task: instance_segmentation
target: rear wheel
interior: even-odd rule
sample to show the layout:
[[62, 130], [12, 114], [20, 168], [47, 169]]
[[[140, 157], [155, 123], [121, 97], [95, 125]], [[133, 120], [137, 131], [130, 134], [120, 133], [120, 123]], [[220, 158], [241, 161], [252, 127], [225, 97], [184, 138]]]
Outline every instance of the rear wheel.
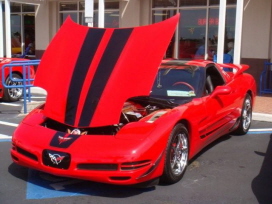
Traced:
[[243, 135], [247, 133], [250, 127], [252, 120], [252, 100], [250, 95], [248, 94], [247, 94], [244, 100], [243, 106], [240, 118], [240, 122], [238, 127], [234, 132], [234, 133], [239, 135]]
[[[23, 93], [23, 89], [21, 88], [4, 88], [4, 93], [3, 100], [5, 101], [12, 102], [17, 101], [21, 98]], [[18, 82], [14, 81], [11, 80], [10, 76], [8, 76], [5, 83], [9, 86], [15, 86], [22, 85], [22, 82]], [[12, 74], [12, 78], [17, 80], [23, 78], [19, 75], [14, 73]]]
[[188, 154], [189, 150], [188, 139], [188, 131], [186, 127], [182, 124], [177, 124], [172, 131], [168, 141], [166, 152], [165, 164], [164, 165], [164, 171], [162, 176], [160, 179], [161, 182], [168, 184], [172, 184], [178, 182], [183, 176], [185, 172], [188, 162]]

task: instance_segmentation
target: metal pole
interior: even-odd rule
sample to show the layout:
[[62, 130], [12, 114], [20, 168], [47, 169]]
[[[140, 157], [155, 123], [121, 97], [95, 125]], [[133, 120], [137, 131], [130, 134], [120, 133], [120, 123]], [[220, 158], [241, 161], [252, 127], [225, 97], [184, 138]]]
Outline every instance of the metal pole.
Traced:
[[105, 5], [104, 0], [99, 0], [98, 15], [98, 27], [103, 28], [104, 28], [104, 17]]
[[85, 0], [85, 21], [88, 25], [89, 27], [93, 27], [93, 12], [94, 8], [93, 10], [94, 1], [92, 0]]
[[239, 0], [238, 2], [237, 0], [236, 13], [236, 17], [235, 30], [235, 34], [234, 51], [234, 64], [240, 64], [241, 54], [241, 47], [242, 29], [243, 16], [244, 8], [243, 10], [244, 0]]
[[3, 27], [3, 13], [2, 8], [3, 10], [2, 1], [0, 1], [0, 57], [4, 57], [4, 42]]
[[10, 14], [10, 2], [9, 0], [5, 0], [5, 22], [6, 26], [5, 24], [6, 33], [5, 31], [6, 35], [5, 37], [6, 41], [6, 56], [7, 58], [11, 58], [11, 31]]
[[223, 63], [224, 50], [225, 38], [225, 28], [226, 10], [226, 0], [220, 0], [219, 17], [218, 37], [217, 54], [217, 62], [219, 63]]
[[[208, 29], [209, 23], [209, 9], [207, 5], [206, 14], [206, 23], [205, 27], [206, 25], [205, 32], [205, 54], [204, 59], [207, 60], [209, 56], [209, 51], [210, 47], [209, 49], [210, 43], [208, 42], [209, 40], [208, 33], [209, 27]], [[209, 6], [209, 0], [208, 0], [207, 4], [208, 3]]]

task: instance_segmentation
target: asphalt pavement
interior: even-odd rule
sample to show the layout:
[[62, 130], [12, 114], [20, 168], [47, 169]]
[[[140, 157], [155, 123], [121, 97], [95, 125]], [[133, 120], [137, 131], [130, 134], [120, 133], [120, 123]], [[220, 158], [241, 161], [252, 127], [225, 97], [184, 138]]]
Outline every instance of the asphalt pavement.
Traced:
[[[207, 147], [191, 160], [183, 179], [179, 182], [173, 185], [160, 185], [150, 188], [142, 189], [104, 184], [74, 179], [58, 177], [16, 165], [12, 162], [9, 151], [11, 147], [11, 136], [14, 130], [19, 123], [25, 116], [22, 101], [7, 105], [0, 102], [0, 107], [5, 105], [4, 109], [0, 108], [0, 204], [8, 204], [12, 203], [25, 204], [34, 204], [38, 203], [49, 204], [53, 203], [64, 204], [76, 203], [89, 204], [110, 204], [114, 203], [123, 204], [213, 204], [235, 204], [239, 203], [256, 204], [254, 203], [268, 204], [272, 203], [272, 121], [272, 116], [270, 113], [261, 111], [256, 113], [257, 108], [254, 109], [252, 125], [247, 135], [242, 136], [228, 135], [221, 138]], [[46, 92], [42, 89], [34, 87], [30, 90], [33, 96], [31, 102], [27, 102], [27, 112], [45, 101]], [[262, 97], [257, 106], [265, 106]]]

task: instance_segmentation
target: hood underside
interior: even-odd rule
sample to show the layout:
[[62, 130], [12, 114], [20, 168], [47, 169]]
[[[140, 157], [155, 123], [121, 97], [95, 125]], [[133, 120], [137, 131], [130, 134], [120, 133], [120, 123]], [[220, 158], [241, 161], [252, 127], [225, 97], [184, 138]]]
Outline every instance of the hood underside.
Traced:
[[82, 26], [75, 23], [69, 18], [64, 23], [48, 47], [43, 56], [37, 71], [34, 85], [44, 88], [47, 92], [47, 97], [44, 110], [46, 116], [62, 123], [75, 127], [94, 127], [111, 125], [118, 123], [121, 111], [125, 101], [129, 98], [141, 95], [149, 95], [158, 68], [173, 35], [179, 18], [179, 14], [167, 20], [153, 25], [131, 28], [117, 29], [109, 28], [105, 29]]

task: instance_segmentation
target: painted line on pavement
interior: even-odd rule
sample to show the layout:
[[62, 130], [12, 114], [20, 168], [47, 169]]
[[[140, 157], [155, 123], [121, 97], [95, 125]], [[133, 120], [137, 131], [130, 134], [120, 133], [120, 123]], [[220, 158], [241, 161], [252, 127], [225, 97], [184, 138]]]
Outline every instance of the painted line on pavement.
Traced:
[[0, 135], [0, 139], [11, 139], [12, 136], [1, 134]]
[[47, 97], [43, 96], [45, 97], [39, 96], [33, 96], [30, 98], [35, 99], [45, 99]]
[[7, 142], [11, 141], [12, 136], [0, 134], [0, 142]]
[[2, 103], [4, 102], [0, 103], [2, 105], [4, 105], [16, 107], [22, 106], [20, 104], [8, 103]]
[[19, 124], [13, 123], [8, 122], [0, 121], [0, 125], [4, 125], [8, 126], [17, 127], [18, 125]]
[[272, 131], [251, 131], [253, 132], [250, 131], [246, 134], [272, 134]]
[[261, 128], [257, 129], [249, 129], [249, 130], [247, 134], [272, 134], [272, 128]]
[[272, 128], [261, 128], [259, 129], [250, 129], [248, 130], [252, 132], [259, 131], [272, 131]]

